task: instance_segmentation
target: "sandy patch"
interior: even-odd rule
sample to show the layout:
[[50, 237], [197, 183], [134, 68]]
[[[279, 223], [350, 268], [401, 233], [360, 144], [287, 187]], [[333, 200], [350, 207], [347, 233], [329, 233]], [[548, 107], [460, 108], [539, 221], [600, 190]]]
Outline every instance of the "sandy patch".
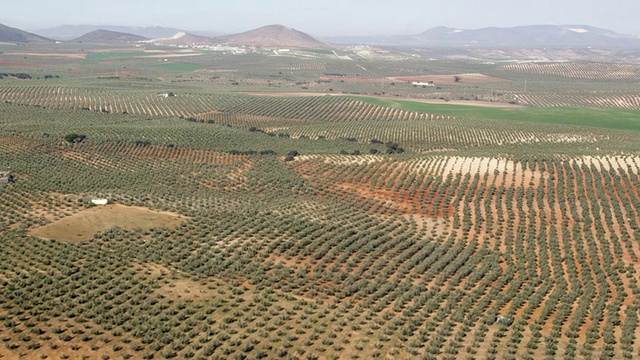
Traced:
[[76, 243], [89, 240], [98, 232], [104, 231], [115, 227], [119, 227], [131, 230], [138, 228], [147, 229], [158, 227], [174, 227], [183, 222], [186, 218], [178, 214], [167, 212], [154, 211], [143, 207], [132, 207], [116, 204], [93, 207], [44, 226], [33, 229], [28, 234], [49, 239], [53, 239], [67, 242]]
[[333, 155], [300, 155], [293, 161], [319, 161], [323, 162], [327, 164], [340, 165], [362, 165], [376, 163], [381, 162], [386, 160], [384, 156], [378, 155], [365, 155], [355, 156]]

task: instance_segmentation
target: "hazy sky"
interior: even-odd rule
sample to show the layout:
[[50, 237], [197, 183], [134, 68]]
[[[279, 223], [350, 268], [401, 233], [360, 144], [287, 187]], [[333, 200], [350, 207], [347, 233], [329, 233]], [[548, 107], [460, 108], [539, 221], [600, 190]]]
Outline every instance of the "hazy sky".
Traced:
[[150, 26], [154, 25], [181, 28], [189, 30], [204, 30], [230, 33], [244, 31], [268, 24], [283, 24], [316, 36], [359, 35], [415, 34], [436, 26], [446, 26], [472, 29], [493, 26], [499, 27], [538, 24], [582, 24], [607, 28], [621, 33], [640, 34], [640, 23], [637, 19], [640, 9], [640, 0], [542, 0], [524, 1], [490, 0], [477, 1], [467, 0], [289, 0], [41, 0], [0, 0], [0, 23], [25, 29], [36, 29], [66, 24]]

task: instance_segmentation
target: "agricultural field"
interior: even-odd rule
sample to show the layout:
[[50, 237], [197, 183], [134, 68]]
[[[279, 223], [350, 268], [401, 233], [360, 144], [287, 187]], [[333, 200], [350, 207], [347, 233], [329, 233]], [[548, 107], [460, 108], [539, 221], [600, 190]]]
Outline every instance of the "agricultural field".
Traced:
[[[640, 357], [640, 113], [632, 101], [639, 72], [632, 64], [484, 64], [413, 59], [395, 60], [340, 59], [325, 51], [307, 52], [305, 56], [233, 55], [193, 50], [55, 44], [16, 49], [14, 44], [0, 47], [0, 139], [0, 171], [11, 171], [13, 182], [0, 185], [0, 353], [3, 359], [469, 359], [632, 359]], [[406, 79], [443, 79], [433, 87], [412, 86]], [[92, 199], [109, 199], [109, 206], [93, 205]]]

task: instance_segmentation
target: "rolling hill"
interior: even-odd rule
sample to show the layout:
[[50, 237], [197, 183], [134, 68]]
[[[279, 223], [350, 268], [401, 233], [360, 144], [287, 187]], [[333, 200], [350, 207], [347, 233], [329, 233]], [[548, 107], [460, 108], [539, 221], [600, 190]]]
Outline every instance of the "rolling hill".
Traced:
[[150, 39], [142, 42], [164, 45], [170, 45], [174, 46], [181, 45], [190, 45], [199, 44], [210, 45], [214, 43], [213, 39], [209, 37], [197, 35], [181, 31], [169, 37]]
[[237, 34], [213, 38], [215, 42], [233, 45], [244, 46], [253, 46], [265, 48], [296, 48], [319, 49], [325, 49], [330, 47], [328, 45], [319, 41], [307, 34], [291, 28], [281, 25], [270, 25]]
[[179, 32], [184, 31], [184, 30], [175, 28], [156, 26], [147, 27], [127, 26], [113, 26], [81, 25], [62, 25], [57, 27], [35, 30], [33, 32], [49, 38], [61, 40], [71, 40], [93, 31], [98, 30], [105, 30], [136, 35], [149, 39], [170, 37]]
[[474, 30], [466, 30], [441, 27], [431, 29], [415, 37], [419, 42], [434, 45], [461, 46], [526, 48], [541, 47], [575, 48], [588, 47], [634, 47], [640, 45], [640, 37], [619, 34], [609, 30], [582, 25], [534, 25], [508, 28], [501, 28], [493, 27]]
[[93, 43], [113, 44], [120, 43], [126, 43], [137, 42], [147, 40], [147, 38], [140, 36], [132, 34], [99, 29], [100, 30], [95, 30], [73, 40], [72, 42]]
[[35, 34], [31, 33], [15, 28], [0, 24], [0, 42], [17, 42], [21, 43], [40, 42], [52, 42], [52, 40], [46, 38]]

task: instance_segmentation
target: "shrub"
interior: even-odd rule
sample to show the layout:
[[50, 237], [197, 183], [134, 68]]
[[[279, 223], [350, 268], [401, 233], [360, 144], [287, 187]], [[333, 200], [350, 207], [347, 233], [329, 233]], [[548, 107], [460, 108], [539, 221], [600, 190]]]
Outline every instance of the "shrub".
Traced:
[[74, 133], [70, 133], [66, 135], [65, 134], [64, 138], [67, 142], [72, 143], [78, 143], [83, 141], [86, 137], [85, 135]]

